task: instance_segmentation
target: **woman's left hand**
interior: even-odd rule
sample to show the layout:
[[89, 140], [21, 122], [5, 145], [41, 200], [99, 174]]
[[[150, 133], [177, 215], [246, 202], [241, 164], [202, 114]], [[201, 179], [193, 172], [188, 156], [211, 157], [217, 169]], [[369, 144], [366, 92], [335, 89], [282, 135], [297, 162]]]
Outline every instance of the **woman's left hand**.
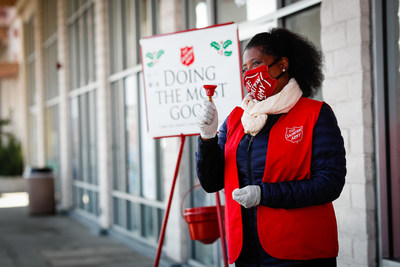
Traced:
[[240, 189], [239, 188], [235, 189], [232, 193], [232, 196], [233, 200], [237, 201], [238, 203], [246, 208], [250, 208], [259, 205], [261, 198], [261, 190], [260, 186], [256, 185], [250, 185], [244, 187]]

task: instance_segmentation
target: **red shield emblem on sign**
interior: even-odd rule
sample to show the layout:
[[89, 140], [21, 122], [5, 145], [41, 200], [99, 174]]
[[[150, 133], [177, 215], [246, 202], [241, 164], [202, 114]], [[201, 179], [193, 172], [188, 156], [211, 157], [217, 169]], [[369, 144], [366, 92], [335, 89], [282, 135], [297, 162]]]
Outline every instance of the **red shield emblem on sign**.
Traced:
[[194, 61], [194, 53], [193, 46], [191, 47], [187, 47], [181, 48], [181, 63], [187, 66], [191, 65]]
[[299, 126], [301, 127], [286, 128], [285, 139], [293, 143], [298, 143], [302, 140], [303, 134], [303, 126]]

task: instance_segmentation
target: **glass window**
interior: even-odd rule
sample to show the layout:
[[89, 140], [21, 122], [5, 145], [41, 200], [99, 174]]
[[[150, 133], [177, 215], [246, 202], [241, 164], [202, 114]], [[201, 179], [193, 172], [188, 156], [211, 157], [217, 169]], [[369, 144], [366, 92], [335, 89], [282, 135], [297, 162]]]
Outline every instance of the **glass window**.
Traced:
[[123, 35], [122, 30], [122, 10], [121, 1], [115, 1], [109, 0], [109, 7], [110, 37], [110, 57], [111, 73], [115, 73], [123, 70], [123, 66], [122, 35]]
[[[385, 176], [380, 177], [381, 197], [382, 250], [383, 258], [394, 260], [400, 262], [400, 164], [399, 166], [400, 158], [400, 1], [391, 1], [386, 6], [383, 17], [386, 33], [384, 42], [385, 58], [385, 91], [384, 109], [386, 122], [386, 133], [380, 135], [384, 136], [386, 145], [386, 162], [382, 163], [382, 167], [386, 168]], [[380, 133], [384, 129], [379, 129]], [[381, 90], [380, 87], [375, 90]]]
[[120, 71], [134, 67], [138, 62], [139, 58], [137, 55], [139, 54], [138, 39], [138, 32], [139, 30], [136, 26], [136, 18], [146, 15], [138, 12], [140, 4], [139, 2], [132, 0], [117, 0], [119, 1], [109, 0], [109, 9], [110, 41], [110, 57], [111, 73], [116, 73]]
[[91, 83], [95, 81], [96, 80], [95, 61], [95, 51], [94, 46], [95, 40], [94, 17], [94, 5], [91, 5], [85, 13], [84, 16], [84, 26], [85, 40], [84, 44], [85, 48], [85, 54], [86, 66], [87, 70], [86, 83]]
[[71, 152], [72, 176], [74, 180], [82, 180], [82, 178], [79, 174], [81, 168], [80, 165], [81, 161], [80, 146], [80, 142], [79, 119], [79, 112], [78, 99], [79, 98], [75, 97], [70, 100], [71, 118], [71, 125], [70, 123], [71, 135], [70, 133], [72, 147], [71, 148]]
[[241, 1], [229, 0], [224, 0], [222, 1], [218, 1], [218, 23], [234, 22], [238, 23], [246, 21], [251, 21], [259, 18], [267, 14], [274, 12], [277, 8], [276, 1], [254, 0]]
[[[320, 10], [320, 5], [315, 6], [289, 16], [283, 18], [282, 21], [284, 27], [305, 37], [311, 41], [318, 49], [321, 49], [321, 33]], [[323, 100], [322, 90], [319, 90], [313, 98], [317, 100]]]
[[162, 198], [163, 186], [158, 169], [160, 142], [148, 137], [144, 102], [142, 79], [141, 73], [131, 67], [136, 67], [140, 60], [138, 42], [140, 38], [156, 33], [158, 19], [158, 1], [138, 0], [109, 0], [110, 54], [111, 75], [110, 79], [112, 123], [113, 188], [113, 203], [114, 225], [117, 230], [121, 227], [132, 232], [133, 234], [154, 244], [157, 240], [161, 226], [163, 210], [157, 207]]
[[36, 103], [36, 90], [35, 67], [35, 58], [34, 60], [35, 55], [34, 54], [30, 54], [32, 55], [27, 59], [26, 69], [27, 67], [27, 74], [26, 72], [27, 80], [28, 100], [28, 105], [30, 106], [34, 106]]
[[284, 27], [292, 31], [307, 37], [310, 41], [314, 43], [320, 50], [321, 46], [321, 33], [320, 10], [320, 5], [307, 9], [295, 14], [288, 16], [283, 19]]
[[67, 3], [67, 13], [69, 18], [74, 12], [75, 12], [79, 9], [80, 3], [79, 5], [79, 0], [68, 0]]
[[130, 231], [136, 231], [136, 233], [139, 228], [140, 230], [140, 217], [139, 215], [140, 213], [139, 208], [140, 210], [140, 205], [136, 203], [133, 203], [129, 201], [127, 203], [127, 229]]
[[97, 119], [96, 112], [97, 108], [95, 64], [95, 46], [94, 35], [95, 31], [94, 16], [94, 1], [72, 0], [67, 2], [68, 14], [67, 22], [68, 24], [68, 30], [70, 69], [70, 90], [73, 91], [70, 95], [70, 109], [71, 115], [70, 119], [71, 135], [71, 163], [73, 180], [74, 200], [74, 206], [87, 214], [91, 216], [99, 216], [98, 178], [97, 137]]
[[59, 160], [60, 160], [59, 155], [59, 112], [58, 105], [54, 105], [54, 106], [46, 108], [45, 115], [45, 132], [46, 140], [45, 138], [46, 158], [46, 165], [52, 168], [54, 175], [55, 175], [56, 191], [58, 193], [60, 192], [59, 171], [60, 171]]
[[59, 201], [61, 192], [59, 177], [60, 172], [59, 163], [60, 165], [59, 146], [59, 119], [58, 94], [59, 96], [58, 85], [57, 60], [58, 60], [57, 49], [57, 1], [47, 0], [41, 0], [41, 6], [43, 17], [43, 43], [44, 77], [44, 87], [46, 104], [45, 115], [45, 153], [46, 165], [52, 168], [55, 178], [55, 189], [57, 201], [58, 199]]
[[189, 14], [187, 15], [188, 19], [188, 28], [201, 28], [209, 26], [209, 21], [208, 17], [207, 4], [205, 0], [194, 0], [188, 2], [188, 9]]
[[30, 112], [28, 120], [29, 138], [29, 164], [32, 166], [37, 166], [38, 162], [37, 151], [37, 117], [36, 112]]
[[97, 104], [96, 100], [97, 98], [97, 91], [93, 90], [87, 94], [88, 96], [87, 102], [88, 122], [86, 127], [88, 127], [88, 138], [87, 143], [89, 146], [88, 150], [89, 158], [88, 163], [89, 161], [89, 172], [88, 183], [98, 185], [98, 176], [97, 169], [98, 171], [97, 161], [98, 163], [97, 157], [98, 153], [97, 152], [97, 114], [96, 116]]
[[124, 94], [122, 83], [120, 80], [111, 84], [111, 91], [112, 119], [112, 135], [113, 145], [112, 143], [113, 151], [113, 170], [114, 184], [113, 188], [119, 191], [126, 192], [126, 178], [125, 170], [126, 172], [125, 163], [125, 134], [123, 130], [124, 106], [123, 104]]
[[78, 38], [79, 28], [77, 23], [69, 25], [68, 29], [69, 35], [69, 43], [68, 48], [69, 48], [70, 70], [70, 89], [72, 90], [79, 87], [79, 73], [80, 75], [79, 68], [79, 59], [80, 55]]
[[[127, 191], [135, 195], [140, 195], [140, 150], [139, 129], [140, 129], [138, 112], [139, 108], [138, 100], [137, 83], [136, 74], [128, 77], [124, 79], [125, 98], [124, 96], [125, 104], [125, 128], [127, 145], [126, 146], [127, 154], [126, 152], [127, 162]], [[147, 186], [144, 186], [143, 189], [144, 194], [146, 197], [146, 190]], [[147, 179], [144, 179], [145, 182]]]
[[[201, 187], [193, 187], [199, 184], [199, 181], [197, 177], [196, 168], [195, 158], [192, 157], [191, 165], [192, 175], [192, 179], [191, 183], [192, 187], [189, 191], [187, 198], [185, 200], [185, 207], [190, 208], [197, 207], [212, 206], [216, 205], [215, 198], [215, 194], [209, 194], [204, 191]], [[204, 244], [198, 241], [192, 241], [192, 245], [191, 249], [192, 253], [192, 258], [198, 262], [207, 266], [219, 266], [218, 264], [222, 257], [222, 254], [218, 254], [220, 249], [220, 242], [215, 242], [212, 244]], [[197, 150], [197, 141], [198, 137], [194, 136], [189, 138], [188, 143], [190, 150], [190, 155], [194, 155]], [[225, 197], [220, 193], [221, 202]]]
[[148, 11], [147, 0], [140, 0], [139, 3], [139, 7], [140, 13], [139, 11], [140, 16], [137, 17], [139, 22], [140, 28], [140, 38], [147, 36], [148, 36], [151, 29], [149, 26], [148, 19]]
[[35, 75], [36, 77], [35, 66], [35, 42], [33, 42], [34, 38], [34, 22], [35, 18], [32, 16], [24, 26], [24, 30], [26, 38], [25, 46], [26, 60], [26, 78], [28, 105], [29, 115], [28, 113], [29, 145], [29, 151], [28, 164], [34, 166], [38, 164], [37, 151], [37, 120], [36, 97], [36, 82]]
[[43, 54], [45, 75], [44, 79], [45, 85], [45, 99], [48, 100], [52, 99], [58, 96], [58, 83], [57, 62], [58, 58], [57, 51], [57, 2], [50, 0], [41, 0], [41, 6], [43, 17]]
[[92, 91], [78, 97], [79, 123], [78, 125], [79, 129], [79, 136], [80, 140], [79, 153], [81, 157], [80, 172], [80, 176], [82, 180], [87, 182], [91, 184], [97, 184], [97, 143], [96, 112], [95, 114], [96, 108], [95, 100], [96, 98], [96, 91]]
[[73, 186], [77, 188], [78, 195], [75, 203], [76, 207], [80, 208], [94, 215], [98, 215], [98, 191], [97, 184], [98, 186], [97, 145], [97, 128], [96, 123], [97, 119], [96, 112], [96, 91], [93, 90], [84, 94], [71, 98], [70, 102], [71, 112], [71, 136], [71, 156], [72, 176], [75, 182], [74, 182]]
[[57, 1], [51, 0], [42, 0], [41, 3], [42, 7], [43, 21], [43, 36], [44, 40], [48, 40], [51, 36], [57, 32]]
[[[141, 107], [141, 119], [144, 123], [142, 128], [141, 126], [141, 144], [143, 148], [141, 155], [141, 159], [142, 177], [145, 177], [142, 182], [143, 196], [149, 199], [156, 200], [157, 198], [157, 186], [163, 183], [157, 184], [157, 172], [155, 166], [156, 161], [157, 163], [156, 152], [156, 141], [150, 137], [147, 132], [147, 125], [145, 124], [146, 120], [146, 112], [143, 104]], [[141, 103], [144, 103], [144, 97], [142, 97]]]
[[158, 0], [155, 8], [159, 10], [159, 15], [160, 17], [158, 21], [161, 22], [156, 26], [159, 28], [158, 33], [161, 34], [179, 31], [184, 30], [184, 18], [183, 13], [183, 9], [184, 5], [182, 4], [183, 0], [170, 2], [166, 1]]
[[125, 217], [126, 219], [126, 213], [127, 209], [126, 207], [127, 201], [123, 200], [119, 198], [114, 197], [113, 200], [114, 218], [114, 224], [119, 226], [122, 227], [126, 228], [126, 222]]
[[91, 1], [86, 4], [80, 6], [81, 12], [75, 13], [68, 18], [69, 45], [70, 73], [71, 77], [70, 81], [71, 91], [80, 88], [96, 81], [95, 62], [95, 40], [94, 36], [95, 32], [94, 17], [94, 5]]
[[289, 6], [288, 5], [303, 1], [305, 0], [282, 0], [283, 4], [281, 5], [285, 6]]
[[58, 96], [59, 95], [58, 88], [58, 84], [57, 61], [57, 41], [55, 41], [45, 48], [44, 53], [45, 83], [45, 96], [46, 100], [49, 100], [54, 98]]
[[57, 20], [56, 16], [57, 12], [57, 6], [56, 1], [42, 0], [43, 24], [43, 33], [44, 37], [43, 41], [43, 48], [45, 76], [44, 78], [45, 86], [45, 99], [48, 100], [52, 99], [58, 96], [58, 83], [57, 62], [58, 58], [57, 53]]
[[138, 58], [137, 56], [139, 51], [137, 44], [138, 39], [137, 38], [137, 33], [135, 21], [135, 12], [136, 10], [135, 1], [129, 0], [122, 2], [123, 6], [122, 10], [124, 11], [123, 18], [125, 22], [122, 26], [123, 26], [123, 38], [124, 64], [125, 68], [131, 68], [135, 66], [138, 62]]

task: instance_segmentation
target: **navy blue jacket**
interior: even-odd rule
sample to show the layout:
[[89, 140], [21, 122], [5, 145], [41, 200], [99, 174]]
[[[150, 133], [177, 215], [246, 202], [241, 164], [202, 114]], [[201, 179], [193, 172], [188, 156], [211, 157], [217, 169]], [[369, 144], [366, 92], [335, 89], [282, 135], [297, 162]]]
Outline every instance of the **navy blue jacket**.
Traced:
[[[274, 183], [261, 183], [264, 173], [270, 130], [281, 115], [269, 115], [265, 127], [253, 138], [247, 133], [239, 143], [237, 154], [237, 164], [240, 187], [253, 184], [261, 186], [261, 200], [260, 205], [276, 208], [284, 208], [289, 209], [322, 204], [331, 202], [339, 197], [345, 182], [346, 166], [344, 143], [334, 113], [328, 105], [324, 103], [313, 131], [312, 155], [311, 164], [311, 176], [309, 180], [293, 181]], [[199, 137], [198, 142], [198, 150], [196, 154], [197, 172], [201, 185], [206, 192], [215, 192], [224, 188], [224, 148], [226, 140], [227, 127], [226, 122], [221, 126], [218, 136], [205, 142]], [[259, 244], [257, 230], [257, 207], [246, 209], [242, 207], [243, 229], [243, 248], [238, 260], [253, 258], [257, 263], [277, 260], [268, 256]]]

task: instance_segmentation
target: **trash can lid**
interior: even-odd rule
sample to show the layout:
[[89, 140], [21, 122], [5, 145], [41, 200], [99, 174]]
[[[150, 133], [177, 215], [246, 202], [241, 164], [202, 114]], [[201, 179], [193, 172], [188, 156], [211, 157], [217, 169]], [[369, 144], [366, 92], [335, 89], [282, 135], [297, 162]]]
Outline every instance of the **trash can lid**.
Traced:
[[28, 166], [25, 170], [23, 176], [25, 178], [44, 178], [48, 176], [51, 177], [52, 175], [52, 169], [49, 167], [39, 167]]
[[30, 167], [30, 172], [33, 173], [43, 173], [52, 172], [52, 169], [49, 167]]

